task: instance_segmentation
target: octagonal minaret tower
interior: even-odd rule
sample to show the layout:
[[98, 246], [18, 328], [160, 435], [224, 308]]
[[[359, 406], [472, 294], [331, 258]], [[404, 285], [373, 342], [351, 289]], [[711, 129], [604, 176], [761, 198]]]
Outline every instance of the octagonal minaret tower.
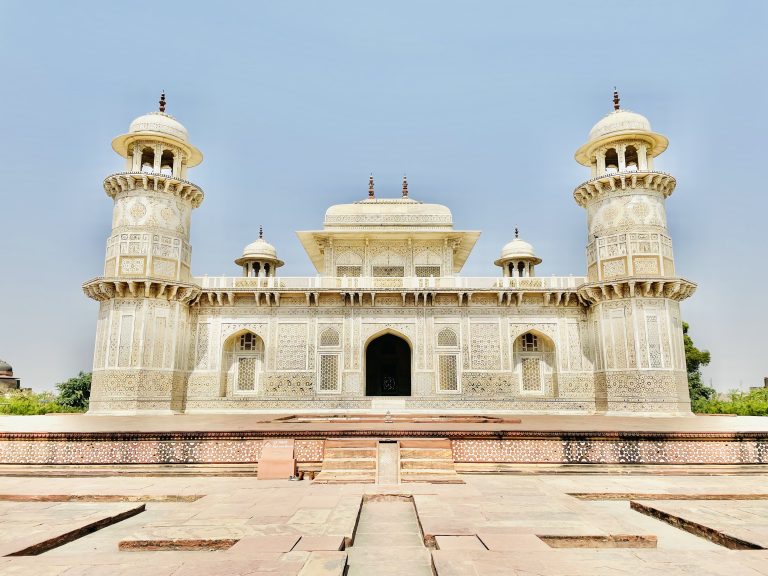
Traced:
[[165, 94], [161, 94], [159, 111], [140, 116], [131, 123], [128, 132], [114, 139], [111, 147], [126, 160], [124, 171], [109, 175], [104, 182], [104, 190], [114, 202], [111, 234], [108, 238], [103, 276], [84, 284], [86, 294], [101, 302], [94, 358], [93, 379], [90, 407], [91, 412], [115, 412], [145, 410], [175, 411], [180, 408], [185, 373], [183, 345], [189, 311], [188, 303], [200, 290], [190, 282], [191, 248], [189, 243], [191, 213], [203, 200], [203, 191], [187, 179], [187, 170], [203, 161], [200, 151], [190, 144], [186, 128], [166, 112]]
[[591, 169], [591, 179], [577, 187], [573, 194], [577, 203], [587, 210], [588, 231], [586, 252], [588, 282], [580, 291], [581, 299], [589, 305], [589, 319], [595, 351], [595, 389], [597, 409], [609, 412], [690, 413], [679, 302], [693, 293], [695, 285], [676, 276], [671, 240], [666, 221], [665, 202], [675, 188], [676, 181], [671, 175], [655, 170], [654, 159], [667, 149], [668, 138], [653, 131], [648, 120], [642, 115], [620, 108], [618, 93], [614, 92], [614, 110], [594, 125], [585, 144], [576, 152], [575, 160]]

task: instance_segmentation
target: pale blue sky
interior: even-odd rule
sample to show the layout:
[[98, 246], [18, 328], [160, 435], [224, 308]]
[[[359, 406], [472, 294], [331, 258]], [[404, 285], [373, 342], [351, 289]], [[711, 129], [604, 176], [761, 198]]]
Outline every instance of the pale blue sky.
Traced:
[[283, 276], [315, 273], [293, 231], [319, 228], [327, 206], [364, 197], [369, 173], [374, 171], [378, 195], [398, 195], [402, 172], [407, 171], [412, 197], [451, 206], [458, 228], [484, 230], [463, 274], [494, 275], [493, 261], [517, 224], [543, 259], [540, 275], [582, 275], [585, 268], [586, 217], [572, 199], [572, 189], [590, 175], [572, 159], [592, 124], [610, 111], [612, 86], [618, 85], [624, 107], [643, 113], [671, 144], [655, 166], [676, 176], [678, 185], [667, 206], [679, 273], [700, 285], [697, 294], [682, 306], [696, 342], [714, 354], [704, 378], [722, 389], [760, 384], [768, 371], [766, 235], [765, 133], [768, 3], [760, 1], [528, 2], [497, 1], [277, 2], [44, 2], [0, 0], [0, 64], [4, 79], [0, 95], [0, 269], [0, 357], [10, 362], [25, 385], [43, 390], [83, 369], [90, 370], [97, 306], [81, 293], [80, 283], [101, 273], [113, 206], [100, 185], [105, 176], [124, 167], [109, 145], [137, 115], [155, 109], [160, 89], [168, 92], [168, 111], [184, 123], [206, 160], [188, 176], [206, 191], [205, 201], [192, 217], [193, 273], [236, 275], [233, 259], [256, 237], [259, 223], [284, 260]]

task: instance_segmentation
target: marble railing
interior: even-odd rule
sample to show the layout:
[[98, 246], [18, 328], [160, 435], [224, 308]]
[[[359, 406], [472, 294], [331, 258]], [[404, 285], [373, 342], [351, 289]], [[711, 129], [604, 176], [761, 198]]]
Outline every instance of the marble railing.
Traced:
[[298, 290], [327, 289], [359, 289], [366, 290], [383, 289], [452, 289], [473, 290], [514, 289], [563, 289], [574, 289], [586, 282], [586, 278], [573, 276], [561, 277], [464, 277], [460, 276], [448, 277], [264, 277], [204, 277], [194, 277], [193, 281], [203, 289], [223, 290], [234, 289], [275, 289]]

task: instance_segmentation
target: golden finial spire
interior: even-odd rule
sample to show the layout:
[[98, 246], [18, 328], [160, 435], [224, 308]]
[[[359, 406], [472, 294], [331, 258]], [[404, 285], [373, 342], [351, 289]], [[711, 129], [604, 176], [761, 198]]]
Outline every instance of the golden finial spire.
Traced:
[[263, 228], [261, 224], [259, 227], [259, 239], [263, 239]]
[[369, 178], [368, 196], [369, 198], [373, 198], [375, 197], [374, 188], [374, 179], [372, 173], [371, 174]]
[[515, 235], [515, 239], [518, 239], [519, 237], [519, 228], [516, 226], [514, 230]]
[[620, 105], [619, 104], [620, 100], [618, 91], [617, 90], [615, 86], [614, 88], [613, 99], [613, 103], [614, 109], [615, 111], [620, 109]]
[[408, 198], [408, 189], [407, 176], [405, 175], [403, 176], [402, 191], [402, 197], [406, 198], [407, 196]]
[[159, 102], [159, 111], [163, 113], [165, 113], [166, 103], [166, 98], [164, 90], [163, 92], [162, 90]]

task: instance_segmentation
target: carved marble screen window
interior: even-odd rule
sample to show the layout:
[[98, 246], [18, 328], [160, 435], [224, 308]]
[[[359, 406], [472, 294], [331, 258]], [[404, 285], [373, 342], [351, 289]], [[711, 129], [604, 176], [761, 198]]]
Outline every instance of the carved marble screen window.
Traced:
[[450, 328], [443, 328], [438, 332], [436, 341], [438, 376], [438, 393], [460, 393], [460, 355], [459, 340], [456, 332]]
[[415, 276], [423, 278], [436, 277], [434, 278], [440, 277], [441, 273], [441, 267], [438, 265], [415, 265]]
[[260, 376], [263, 370], [264, 358], [264, 350], [263, 341], [255, 334], [248, 332], [238, 336], [234, 345], [234, 357], [233, 361], [234, 377], [234, 391], [239, 394], [258, 394]]
[[356, 265], [338, 265], [336, 271], [337, 269], [337, 277], [360, 277], [362, 274], [362, 266]]
[[331, 327], [321, 328], [318, 343], [319, 359], [317, 363], [317, 371], [318, 393], [328, 394], [341, 393], [341, 337], [339, 331], [335, 328]]
[[404, 266], [373, 266], [372, 271], [372, 275], [375, 277], [404, 277]]
[[546, 337], [528, 332], [517, 338], [514, 349], [516, 358], [515, 367], [519, 377], [522, 394], [541, 394], [550, 393], [554, 387], [554, 365], [554, 346]]

